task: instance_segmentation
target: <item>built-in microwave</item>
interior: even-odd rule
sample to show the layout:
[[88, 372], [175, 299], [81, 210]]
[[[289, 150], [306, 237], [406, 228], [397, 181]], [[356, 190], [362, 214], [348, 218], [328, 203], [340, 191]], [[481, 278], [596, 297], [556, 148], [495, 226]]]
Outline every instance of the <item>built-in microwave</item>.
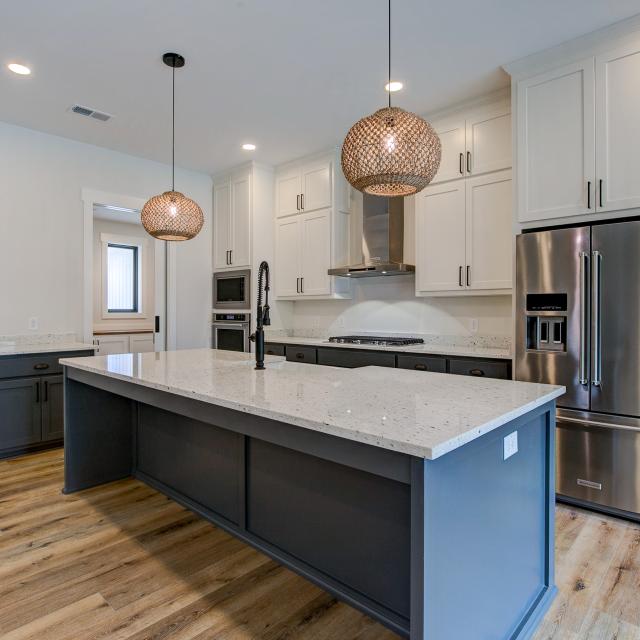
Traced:
[[213, 305], [214, 309], [251, 309], [250, 294], [251, 270], [247, 269], [245, 270], [218, 272], [214, 273], [213, 278]]

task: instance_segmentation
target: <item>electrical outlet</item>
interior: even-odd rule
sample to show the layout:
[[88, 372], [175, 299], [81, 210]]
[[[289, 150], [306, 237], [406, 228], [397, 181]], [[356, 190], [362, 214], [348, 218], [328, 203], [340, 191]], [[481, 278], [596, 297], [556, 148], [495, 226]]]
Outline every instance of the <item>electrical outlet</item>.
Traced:
[[472, 334], [477, 334], [479, 326], [479, 323], [477, 318], [471, 318], [470, 321], [469, 329]]
[[514, 431], [505, 437], [503, 443], [503, 459], [506, 460], [518, 452], [518, 432]]
[[28, 321], [29, 330], [35, 331], [38, 330], [38, 318], [36, 317], [30, 317]]

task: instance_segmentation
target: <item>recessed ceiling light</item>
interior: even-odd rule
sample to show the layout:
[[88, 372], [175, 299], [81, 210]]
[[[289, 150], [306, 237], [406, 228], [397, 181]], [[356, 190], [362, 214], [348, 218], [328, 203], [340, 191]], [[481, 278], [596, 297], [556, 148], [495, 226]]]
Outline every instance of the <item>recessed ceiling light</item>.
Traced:
[[8, 69], [17, 74], [22, 75], [30, 75], [32, 70], [28, 67], [17, 63], [11, 63], [7, 65]]
[[242, 145], [242, 149], [248, 151], [252, 151], [256, 150], [256, 145], [251, 143], [246, 143]]
[[386, 84], [385, 86], [385, 90], [389, 92], [395, 92], [400, 91], [403, 87], [403, 83], [398, 81], [390, 81], [392, 82]]

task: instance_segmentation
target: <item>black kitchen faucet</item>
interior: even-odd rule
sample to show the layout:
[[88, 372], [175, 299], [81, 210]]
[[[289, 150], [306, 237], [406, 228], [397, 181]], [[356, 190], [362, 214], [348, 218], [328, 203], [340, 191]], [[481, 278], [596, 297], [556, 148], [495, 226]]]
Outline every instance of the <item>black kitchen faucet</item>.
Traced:
[[[263, 326], [270, 326], [269, 305], [269, 292], [270, 288], [269, 267], [267, 261], [261, 261], [258, 271], [258, 290], [257, 307], [256, 332], [250, 337], [255, 343], [255, 350], [256, 364], [255, 369], [260, 370], [264, 370], [264, 331]], [[263, 287], [265, 295], [265, 303], [263, 307], [262, 300]]]

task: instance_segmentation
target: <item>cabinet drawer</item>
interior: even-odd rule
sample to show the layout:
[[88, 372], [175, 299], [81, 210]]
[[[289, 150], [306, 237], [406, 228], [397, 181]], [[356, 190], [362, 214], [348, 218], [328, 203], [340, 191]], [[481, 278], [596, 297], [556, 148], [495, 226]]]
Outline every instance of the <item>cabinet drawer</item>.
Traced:
[[397, 359], [397, 368], [412, 369], [423, 371], [446, 373], [446, 358], [437, 356], [408, 355], [402, 354], [398, 354]]
[[395, 353], [361, 350], [348, 350], [341, 348], [320, 348], [318, 351], [318, 364], [330, 366], [334, 366], [350, 368], [354, 368], [366, 366], [372, 366], [395, 367]]
[[287, 360], [294, 362], [301, 362], [313, 364], [317, 364], [317, 349], [314, 347], [305, 346], [287, 345], [285, 351]]
[[510, 379], [509, 362], [497, 362], [481, 360], [458, 359], [449, 361], [449, 373], [455, 374], [504, 379]]
[[285, 345], [281, 344], [269, 343], [265, 343], [265, 354], [268, 355], [285, 356]]
[[93, 351], [89, 350], [87, 351], [60, 352], [37, 355], [13, 356], [0, 358], [0, 378], [20, 377], [34, 375], [45, 375], [62, 373], [62, 367], [58, 362], [60, 358], [93, 355]]

